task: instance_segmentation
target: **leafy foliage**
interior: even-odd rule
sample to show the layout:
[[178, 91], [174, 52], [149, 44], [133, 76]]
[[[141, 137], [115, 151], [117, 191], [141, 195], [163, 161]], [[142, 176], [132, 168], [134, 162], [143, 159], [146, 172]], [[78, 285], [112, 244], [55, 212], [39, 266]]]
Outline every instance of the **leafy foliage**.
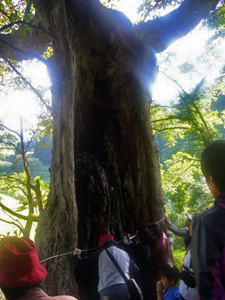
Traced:
[[[0, 124], [1, 133], [0, 138], [0, 152], [5, 151], [6, 159], [8, 154], [11, 161], [8, 165], [8, 168], [12, 169], [7, 172], [0, 172], [0, 188], [1, 192], [7, 194], [20, 201], [20, 205], [16, 212], [14, 212], [9, 208], [5, 206], [0, 202], [0, 208], [16, 218], [15, 223], [16, 225], [24, 235], [29, 237], [32, 225], [32, 223], [36, 221], [39, 213], [46, 204], [49, 191], [49, 186], [40, 177], [41, 173], [39, 168], [38, 174], [35, 174], [34, 166], [36, 166], [38, 161], [41, 164], [38, 159], [29, 157], [29, 146], [34, 138], [34, 134], [32, 131], [32, 139], [27, 142], [24, 142], [22, 124], [20, 133], [10, 129], [4, 125]], [[26, 217], [19, 213], [23, 211], [28, 209], [28, 214]], [[26, 220], [25, 226], [21, 226], [20, 219]], [[13, 155], [15, 159], [11, 159]]]
[[225, 32], [225, 6], [224, 1], [221, 1], [220, 6], [219, 4], [218, 9], [212, 12], [209, 17], [205, 23], [211, 28], [216, 30], [217, 34], [217, 35], [224, 36]]
[[117, 3], [121, 0], [100, 0], [100, 1], [102, 4], [103, 5], [109, 8], [114, 9], [116, 5], [116, 3]]
[[164, 10], [169, 7], [172, 9], [173, 9], [184, 0], [144, 0], [142, 4], [140, 5], [139, 12], [141, 13], [143, 21], [150, 17], [154, 17], [155, 18], [162, 15]]
[[[26, 210], [28, 205], [27, 194], [27, 186], [26, 184], [27, 180], [25, 171], [19, 173], [15, 172], [10, 175], [5, 174], [1, 172], [0, 179], [0, 188], [2, 193], [10, 196], [16, 199], [20, 200], [21, 206], [16, 210], [19, 212]], [[34, 187], [36, 184], [37, 179], [39, 181], [42, 192], [42, 197], [43, 205], [45, 205], [47, 200], [48, 192], [49, 191], [48, 186], [39, 176], [35, 176], [37, 177], [32, 178], [31, 183]], [[38, 203], [34, 192], [33, 194], [33, 202], [32, 204], [34, 208], [38, 208]]]
[[[24, 35], [26, 35], [27, 29], [26, 25], [27, 25], [27, 23], [31, 22], [32, 19], [34, 15], [35, 11], [31, 0], [23, 1], [17, 1], [5, 0], [0, 2], [0, 9], [1, 13], [0, 26], [2, 26], [1, 31], [5, 30], [4, 31], [5, 33], [9, 33], [14, 34], [16, 30], [19, 30], [19, 34]], [[26, 22], [26, 24], [25, 23], [23, 24], [22, 22]]]
[[174, 105], [170, 107], [162, 107], [153, 103], [151, 110], [153, 129], [160, 143], [161, 153], [163, 188], [166, 205], [171, 221], [181, 226], [185, 218], [187, 212], [199, 212], [209, 207], [213, 200], [209, 193], [200, 169], [200, 155], [205, 146], [214, 140], [224, 137], [224, 128], [225, 122], [224, 118], [225, 108], [218, 110], [217, 104], [222, 93], [224, 93], [224, 81], [220, 81], [207, 92], [199, 92], [203, 85], [202, 80], [191, 93], [182, 92]]

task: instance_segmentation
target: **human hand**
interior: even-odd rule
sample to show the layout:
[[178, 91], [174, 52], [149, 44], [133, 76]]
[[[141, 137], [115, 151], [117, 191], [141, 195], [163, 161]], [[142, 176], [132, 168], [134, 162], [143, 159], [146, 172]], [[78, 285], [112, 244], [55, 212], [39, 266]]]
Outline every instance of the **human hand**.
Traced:
[[163, 287], [161, 281], [158, 281], [156, 284], [156, 289], [157, 293], [162, 293], [163, 289]]
[[123, 243], [126, 244], [131, 244], [132, 242], [130, 239], [130, 234], [125, 234], [127, 235], [124, 235], [123, 239]]
[[74, 255], [81, 255], [81, 250], [75, 247], [74, 251]]
[[165, 222], [166, 226], [171, 225], [171, 223], [166, 215], [165, 216]]

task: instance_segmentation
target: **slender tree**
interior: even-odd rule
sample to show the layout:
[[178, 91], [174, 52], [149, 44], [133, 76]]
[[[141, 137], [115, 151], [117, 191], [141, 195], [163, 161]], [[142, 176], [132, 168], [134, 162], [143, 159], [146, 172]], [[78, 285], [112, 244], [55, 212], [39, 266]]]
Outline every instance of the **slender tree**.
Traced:
[[[163, 205], [157, 148], [152, 133], [149, 118], [149, 108], [151, 100], [149, 89], [156, 72], [156, 61], [154, 53], [165, 50], [170, 43], [188, 33], [217, 6], [219, 0], [184, 0], [179, 7], [166, 16], [133, 26], [131, 22], [121, 13], [102, 6], [98, 0], [34, 0], [35, 16], [29, 23], [23, 19], [16, 26], [26, 28], [26, 35], [14, 30], [13, 35], [2, 32], [0, 39], [0, 56], [5, 59], [21, 60], [26, 59], [39, 58], [50, 44], [53, 48], [55, 55], [47, 62], [52, 82], [53, 108], [53, 153], [51, 171], [51, 194], [47, 207], [43, 212], [39, 222], [37, 237], [41, 257], [47, 257], [58, 253], [70, 251], [77, 242], [80, 247], [90, 247], [97, 244], [99, 234], [109, 230], [118, 237], [126, 230], [133, 232], [139, 225], [162, 219], [163, 213]], [[53, 294], [62, 293], [76, 293], [73, 273], [73, 264], [68, 258], [48, 262], [49, 274], [46, 284], [48, 292]], [[81, 299], [95, 299], [88, 283], [80, 291]]]
[[[32, 133], [32, 138], [28, 141], [24, 141], [24, 133], [21, 119], [20, 131], [15, 131], [0, 123], [0, 154], [6, 152], [13, 152], [20, 156], [23, 166], [23, 172], [14, 172], [10, 174], [0, 173], [0, 187], [1, 193], [7, 193], [11, 195], [15, 195], [15, 198], [21, 199], [22, 204], [19, 209], [21, 211], [28, 209], [28, 214], [26, 215], [14, 211], [0, 202], [0, 208], [6, 212], [13, 218], [18, 218], [12, 223], [18, 227], [20, 232], [29, 239], [33, 223], [38, 221], [39, 213], [43, 211], [43, 208], [46, 202], [46, 198], [49, 190], [47, 184], [44, 184], [42, 180], [38, 177], [34, 178], [31, 174], [28, 156], [28, 151], [30, 143], [33, 141], [35, 132]], [[25, 225], [21, 225], [21, 220], [25, 221]], [[1, 219], [1, 221], [9, 223], [7, 222], [9, 221]]]

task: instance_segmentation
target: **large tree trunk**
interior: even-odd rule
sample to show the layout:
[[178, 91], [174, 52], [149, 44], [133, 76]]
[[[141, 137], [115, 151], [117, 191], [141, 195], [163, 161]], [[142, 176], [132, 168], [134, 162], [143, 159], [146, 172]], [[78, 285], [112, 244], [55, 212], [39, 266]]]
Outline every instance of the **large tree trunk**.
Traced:
[[[35, 58], [45, 61], [40, 56], [52, 40], [54, 55], [49, 64], [52, 82], [54, 130], [53, 153], [51, 172], [51, 193], [47, 207], [41, 215], [37, 232], [37, 238], [41, 259], [60, 253], [72, 251], [75, 243], [82, 248], [97, 246], [99, 234], [109, 230], [119, 239], [125, 230], [133, 234], [138, 226], [161, 219], [163, 212], [163, 208], [159, 170], [158, 153], [151, 130], [149, 115], [150, 98], [149, 85], [153, 80], [155, 71], [155, 59], [150, 49], [150, 44], [156, 53], [162, 51], [172, 42], [191, 31], [217, 4], [220, 0], [184, 0], [178, 9], [163, 17], [133, 27], [129, 20], [120, 13], [102, 7], [98, 0], [34, 0], [36, 14], [31, 24], [27, 26], [27, 35], [22, 35], [18, 30], [13, 35], [2, 32], [14, 24], [1, 28], [0, 39], [0, 57], [21, 60]], [[61, 293], [77, 294], [77, 289], [74, 276], [72, 257], [66, 256], [45, 262], [49, 272], [45, 287], [51, 295]], [[77, 275], [82, 299], [95, 299], [91, 286], [95, 282], [86, 275], [82, 278]]]
[[[119, 239], [125, 230], [134, 233], [137, 227], [152, 221], [158, 221], [163, 216], [163, 208], [159, 170], [158, 153], [151, 130], [149, 115], [150, 98], [149, 85], [153, 80], [156, 67], [154, 55], [149, 48], [151, 46], [157, 52], [163, 51], [171, 42], [192, 30], [217, 4], [220, 0], [184, 0], [180, 7], [164, 17], [133, 27], [129, 20], [120, 13], [102, 7], [98, 0], [34, 0], [36, 15], [31, 26], [27, 26], [28, 32], [26, 37], [17, 32], [13, 34], [0, 33], [0, 57], [20, 60], [38, 58], [44, 61], [40, 56], [51, 40], [54, 48], [54, 56], [49, 64], [52, 81], [54, 132], [51, 174], [51, 193], [47, 207], [41, 215], [37, 232], [37, 238], [41, 259], [60, 253], [72, 251], [75, 243], [82, 248], [97, 246], [99, 234], [109, 230]], [[61, 293], [77, 294], [73, 268], [72, 257], [67, 256], [45, 262], [49, 272], [46, 284], [47, 291], [53, 295]], [[91, 286], [92, 280], [82, 290], [82, 280], [80, 280], [81, 299], [95, 299]]]
[[[140, 225], [159, 220], [163, 214], [163, 208], [157, 148], [151, 131], [149, 113], [150, 102], [149, 85], [153, 79], [155, 71], [155, 56], [138, 38], [130, 21], [122, 14], [102, 7], [98, 2], [89, 2], [87, 7], [85, 1], [67, 1], [67, 6], [62, 5], [64, 1], [54, 1], [52, 8], [48, 10], [55, 34], [53, 42], [54, 54], [51, 71], [53, 100], [54, 138], [51, 174], [51, 193], [47, 209], [43, 213], [38, 226], [37, 235], [40, 254], [42, 258], [62, 252], [72, 251], [77, 238], [77, 225], [78, 227], [78, 246], [82, 248], [97, 246], [100, 233], [110, 231], [119, 239], [126, 230], [132, 234]], [[71, 257], [49, 260], [46, 264], [49, 270], [46, 288], [50, 294], [65, 293], [74, 294], [75, 288]], [[86, 291], [81, 289], [82, 299], [93, 299], [93, 292], [86, 287]], [[78, 225], [77, 222], [77, 207], [78, 209]]]

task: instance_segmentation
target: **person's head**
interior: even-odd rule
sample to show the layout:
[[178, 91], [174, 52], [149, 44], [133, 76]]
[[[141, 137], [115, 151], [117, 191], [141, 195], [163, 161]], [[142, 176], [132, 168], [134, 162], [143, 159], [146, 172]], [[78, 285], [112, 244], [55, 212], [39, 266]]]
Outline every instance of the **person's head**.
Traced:
[[150, 230], [152, 236], [151, 239], [154, 240], [158, 240], [158, 239], [162, 238], [163, 234], [163, 232], [161, 228], [160, 227], [159, 223], [155, 222], [157, 223], [151, 223], [148, 225], [148, 229]]
[[114, 241], [114, 236], [109, 234], [102, 234], [99, 239], [99, 247], [102, 247], [106, 242], [110, 241]]
[[197, 219], [200, 214], [201, 213], [195, 213], [191, 215], [191, 221], [189, 225], [189, 235], [192, 236], [192, 232], [193, 226], [194, 221]]
[[192, 219], [192, 215], [191, 214], [187, 214], [187, 217], [185, 223], [186, 226], [189, 227], [191, 223]]
[[161, 281], [162, 285], [166, 288], [168, 287], [169, 288], [176, 285], [177, 282], [179, 278], [179, 271], [177, 267], [171, 264], [165, 264], [161, 269]]
[[137, 232], [137, 239], [138, 243], [145, 245], [149, 245], [151, 240], [151, 233], [149, 229], [145, 226], [143, 226], [139, 228]]
[[203, 174], [205, 177], [210, 190], [213, 196], [215, 197], [222, 193], [225, 193], [225, 140], [217, 140], [208, 145], [203, 151], [201, 157], [201, 167]]
[[0, 287], [5, 295], [7, 300], [12, 299], [16, 299], [24, 295], [27, 289], [41, 282], [47, 275], [47, 271], [44, 266], [42, 266], [39, 260], [35, 243], [29, 239], [22, 237], [21, 238], [17, 237], [7, 236], [2, 239], [0, 243]]

